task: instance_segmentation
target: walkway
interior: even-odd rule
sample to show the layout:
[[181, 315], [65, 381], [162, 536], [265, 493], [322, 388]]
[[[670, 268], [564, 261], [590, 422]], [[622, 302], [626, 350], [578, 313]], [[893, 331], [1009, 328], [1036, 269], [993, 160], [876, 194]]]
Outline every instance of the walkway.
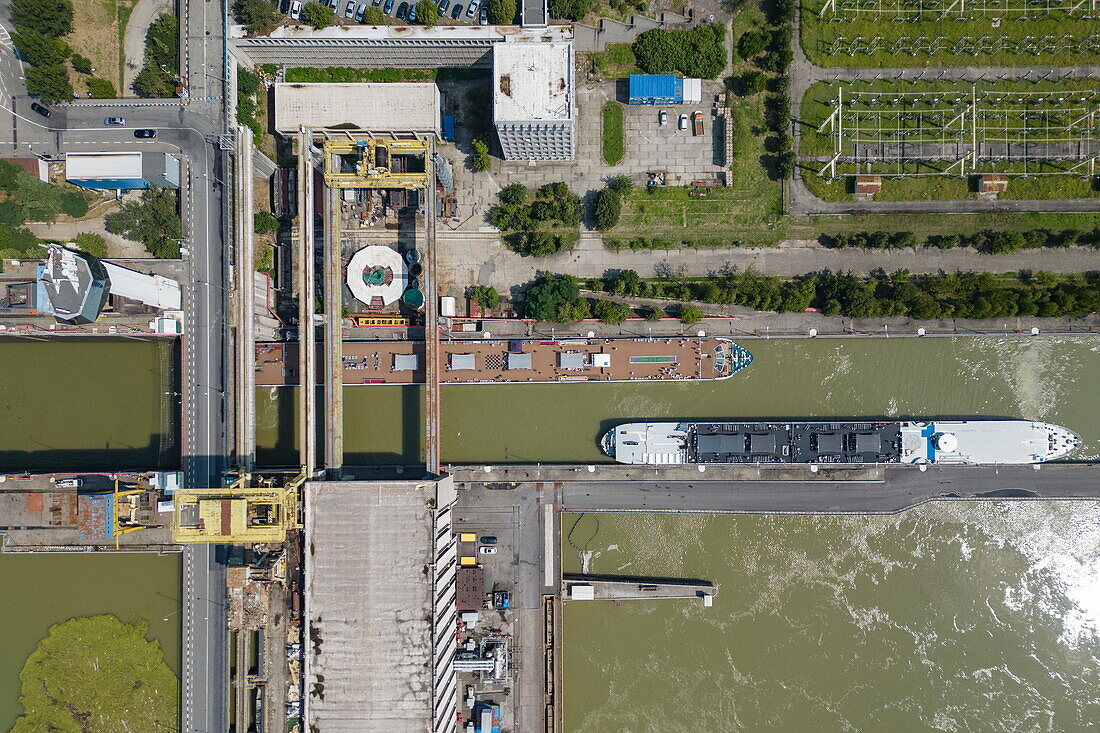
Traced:
[[145, 36], [149, 27], [161, 13], [172, 13], [172, 0], [138, 0], [129, 18], [124, 39], [124, 49], [125, 61], [123, 70], [124, 86], [119, 91], [122, 96], [133, 96], [132, 83], [144, 64]]

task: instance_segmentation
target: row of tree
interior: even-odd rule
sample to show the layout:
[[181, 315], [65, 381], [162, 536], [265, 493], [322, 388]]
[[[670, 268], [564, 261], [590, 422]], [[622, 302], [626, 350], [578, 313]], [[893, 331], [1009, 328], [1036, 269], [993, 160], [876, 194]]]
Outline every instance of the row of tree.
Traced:
[[1001, 231], [985, 230], [970, 234], [932, 235], [920, 238], [911, 231], [886, 232], [880, 231], [845, 234], [823, 235], [819, 240], [823, 245], [833, 248], [901, 249], [921, 246], [947, 250], [962, 247], [968, 247], [987, 254], [1009, 254], [1025, 249], [1034, 249], [1046, 247], [1064, 248], [1072, 246], [1090, 246], [1100, 248], [1100, 226], [1088, 231], [1073, 229], [1054, 231], [1047, 229], [1035, 229], [1024, 231]]
[[582, 216], [582, 205], [579, 197], [570, 191], [564, 181], [544, 185], [534, 193], [522, 184], [512, 184], [499, 191], [500, 203], [489, 211], [489, 222], [506, 233], [504, 239], [510, 248], [519, 253], [530, 256], [546, 256], [571, 247], [578, 237], [576, 232], [554, 232], [552, 228], [575, 228], [580, 224]]
[[150, 26], [146, 33], [144, 61], [143, 67], [133, 81], [133, 89], [139, 96], [155, 98], [173, 97], [176, 93], [177, 79], [179, 75], [179, 20], [171, 15], [162, 13]]
[[[74, 55], [70, 45], [61, 39], [73, 31], [73, 8], [71, 0], [12, 0], [11, 14], [15, 29], [13, 40], [17, 48], [32, 66], [26, 70], [25, 79], [28, 93], [49, 104], [73, 98], [74, 94], [66, 63]], [[85, 73], [91, 73], [91, 62], [78, 54], [73, 63], [78, 70], [85, 69]]]
[[634, 271], [624, 271], [615, 276], [591, 282], [592, 287], [619, 295], [738, 305], [764, 311], [799, 312], [815, 307], [826, 315], [845, 314], [854, 318], [908, 316], [924, 320], [944, 318], [986, 319], [1018, 316], [1079, 317], [1100, 310], [1100, 273], [1060, 276], [1045, 272], [1005, 277], [986, 273], [936, 274], [912, 275], [905, 269], [875, 277], [860, 277], [850, 273], [822, 273], [790, 278], [762, 275], [749, 270], [701, 280], [674, 278], [643, 280]]

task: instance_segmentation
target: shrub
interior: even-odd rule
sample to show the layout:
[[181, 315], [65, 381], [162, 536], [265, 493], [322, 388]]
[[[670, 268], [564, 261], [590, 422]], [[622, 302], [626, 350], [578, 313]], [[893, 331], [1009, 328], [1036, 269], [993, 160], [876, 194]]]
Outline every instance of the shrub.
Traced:
[[159, 70], [146, 65], [135, 77], [131, 88], [140, 96], [147, 98], [161, 98], [173, 96], [175, 92], [174, 82], [168, 78]]
[[381, 7], [372, 5], [367, 8], [364, 14], [364, 23], [370, 25], [386, 25], [386, 15]]
[[67, 35], [72, 32], [73, 6], [70, 0], [12, 0], [10, 7], [12, 20], [19, 31], [33, 30], [45, 36], [55, 38]]
[[488, 170], [491, 163], [487, 144], [482, 138], [474, 138], [472, 142], [474, 153], [472, 159], [472, 169], [476, 172], [483, 172]]
[[492, 24], [499, 25], [510, 25], [515, 21], [517, 9], [516, 0], [490, 0], [489, 7], [489, 19]]
[[305, 4], [301, 13], [301, 17], [304, 22], [316, 29], [324, 28], [332, 24], [334, 17], [332, 8], [315, 0], [311, 0]]
[[738, 81], [737, 90], [738, 94], [745, 97], [753, 95], [763, 91], [766, 87], [767, 81], [766, 75], [759, 71], [751, 70], [739, 77]]
[[629, 176], [624, 175], [620, 175], [608, 179], [607, 188], [623, 196], [633, 190], [633, 183]]
[[651, 307], [646, 313], [645, 317], [647, 321], [655, 322], [661, 320], [666, 314], [662, 309], [655, 307]]
[[589, 316], [588, 302], [581, 298], [577, 279], [568, 275], [555, 275], [551, 273], [544, 273], [527, 288], [524, 299], [525, 314], [537, 320], [564, 323], [582, 319]]
[[527, 203], [530, 193], [527, 187], [519, 183], [515, 183], [507, 186], [500, 191], [499, 196], [502, 203], [516, 205], [522, 205]]
[[70, 60], [73, 69], [79, 73], [91, 75], [94, 71], [91, 60], [83, 55], [77, 53], [73, 53]]
[[261, 211], [254, 214], [254, 232], [258, 234], [273, 234], [277, 232], [279, 227], [279, 221], [272, 213], [265, 211]]
[[279, 18], [273, 4], [267, 0], [237, 0], [236, 8], [238, 17], [245, 26], [248, 33], [255, 36], [269, 34], [279, 23]]
[[793, 175], [796, 165], [796, 158], [795, 154], [791, 149], [783, 152], [778, 156], [776, 166], [777, 175], [780, 180], [784, 180], [788, 179]]
[[426, 26], [436, 26], [439, 16], [437, 4], [431, 0], [419, 0], [416, 6], [416, 18], [419, 23]]
[[598, 192], [595, 203], [594, 220], [595, 227], [602, 232], [612, 228], [618, 224], [621, 216], [621, 197], [618, 192], [609, 188], [605, 188]]
[[104, 99], [112, 99], [118, 96], [117, 92], [112, 82], [106, 79], [93, 77], [85, 80], [86, 87], [92, 97]]
[[107, 257], [108, 254], [105, 240], [101, 234], [86, 232], [77, 235], [74, 240], [76, 247], [80, 250], [88, 254], [101, 259]]
[[467, 297], [471, 300], [476, 302], [484, 308], [489, 309], [494, 309], [500, 306], [500, 297], [496, 289], [491, 286], [475, 286], [468, 290]]
[[623, 110], [621, 105], [615, 101], [607, 101], [603, 107], [602, 112], [602, 156], [607, 165], [617, 165], [624, 156]]
[[792, 23], [794, 19], [795, 9], [795, 4], [794, 0], [774, 0], [772, 9], [774, 22], [779, 25]]
[[783, 72], [793, 60], [793, 51], [791, 46], [793, 38], [792, 31], [788, 25], [771, 32], [771, 44], [767, 52], [760, 60], [760, 65], [767, 70], [775, 72]]
[[597, 300], [592, 309], [592, 315], [601, 321], [608, 324], [617, 325], [631, 317], [632, 313], [630, 308], [626, 305], [620, 302], [605, 300]]
[[74, 93], [66, 69], [58, 64], [53, 66], [44, 66], [27, 69], [25, 74], [28, 93], [39, 98], [45, 105], [73, 99]]
[[554, 17], [559, 18], [563, 18], [577, 21], [583, 19], [590, 9], [591, 0], [551, 0], [550, 5], [550, 14]]

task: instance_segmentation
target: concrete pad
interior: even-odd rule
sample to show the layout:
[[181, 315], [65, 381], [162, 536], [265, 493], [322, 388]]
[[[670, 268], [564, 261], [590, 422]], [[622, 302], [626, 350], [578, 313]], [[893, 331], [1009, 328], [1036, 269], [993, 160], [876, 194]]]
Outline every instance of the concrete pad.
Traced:
[[425, 571], [432, 559], [432, 520], [428, 503], [435, 498], [435, 484], [414, 482], [314, 482], [306, 485], [306, 610], [309, 626], [305, 688], [310, 721], [316, 730], [326, 733], [340, 732], [430, 730], [432, 723], [431, 575]]

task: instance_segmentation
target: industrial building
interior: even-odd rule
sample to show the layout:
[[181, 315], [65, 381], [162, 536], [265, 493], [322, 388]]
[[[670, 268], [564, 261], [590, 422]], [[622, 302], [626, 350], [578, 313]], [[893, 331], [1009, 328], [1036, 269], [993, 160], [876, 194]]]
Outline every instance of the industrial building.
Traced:
[[117, 152], [101, 152], [97, 153], [67, 153], [66, 158], [66, 181], [88, 189], [120, 190], [158, 188], [180, 188], [180, 161], [169, 153]]
[[629, 77], [628, 105], [660, 105], [699, 104], [701, 100], [701, 79], [683, 78], [670, 74], [650, 75], [636, 74]]
[[574, 156], [575, 83], [572, 42], [515, 42], [499, 44], [493, 50], [493, 116], [504, 159], [509, 160], [572, 160]]
[[39, 296], [36, 300], [38, 309], [50, 312], [60, 321], [75, 324], [81, 324], [94, 322], [106, 304], [109, 296], [109, 278], [102, 262], [93, 257], [72, 251], [56, 245], [47, 245], [48, 254], [43, 264], [39, 266], [38, 279]]
[[439, 88], [433, 83], [349, 83], [345, 84], [277, 83], [274, 88], [275, 130], [284, 133], [296, 132], [300, 126], [316, 131], [339, 131], [353, 133], [373, 133], [441, 135], [441, 108]]

